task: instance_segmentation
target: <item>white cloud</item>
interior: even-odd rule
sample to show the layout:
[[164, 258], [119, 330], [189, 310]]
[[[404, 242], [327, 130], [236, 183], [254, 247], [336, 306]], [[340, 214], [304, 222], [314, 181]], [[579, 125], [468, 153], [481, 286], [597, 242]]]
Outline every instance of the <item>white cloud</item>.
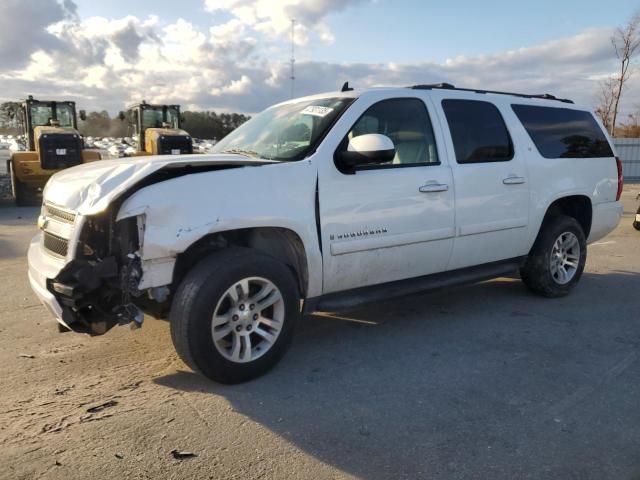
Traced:
[[4, 69], [21, 67], [26, 64], [31, 54], [38, 50], [59, 47], [55, 38], [47, 30], [47, 26], [60, 21], [73, 15], [73, 11], [69, 10], [66, 6], [55, 1], [23, 0], [1, 0], [0, 5], [0, 57]]
[[[318, 2], [259, 0], [223, 0], [215, 2], [215, 8], [223, 8], [232, 15], [227, 22], [203, 29], [181, 18], [169, 23], [152, 15], [143, 19], [133, 16], [116, 19], [96, 17], [81, 20], [74, 16], [73, 5], [67, 0], [65, 9], [54, 0], [39, 0], [40, 9], [47, 12], [30, 32], [31, 43], [23, 44], [24, 37], [6, 37], [0, 29], [1, 98], [10, 99], [22, 98], [28, 94], [58, 98], [68, 96], [85, 109], [105, 109], [115, 112], [132, 102], [142, 100], [182, 104], [203, 109], [217, 109], [253, 113], [289, 97], [290, 85], [286, 41], [275, 42], [272, 37], [285, 28], [290, 14], [301, 20], [298, 41], [333, 41], [333, 35], [324, 23], [328, 14], [351, 3], [323, 0]], [[592, 103], [599, 79], [615, 70], [615, 61], [609, 41], [610, 29], [587, 29], [578, 35], [537, 45], [484, 55], [452, 58], [444, 62], [425, 62], [410, 64], [341, 64], [318, 61], [296, 63], [296, 96], [334, 90], [348, 79], [354, 87], [386, 85], [406, 85], [447, 81], [460, 86], [551, 94], [574, 98], [581, 103]], [[36, 0], [2, 0], [0, 12], [15, 15]], [[629, 85], [625, 105], [640, 101], [640, 84]]]
[[308, 43], [312, 33], [325, 43], [332, 43], [334, 38], [328, 27], [322, 21], [328, 14], [343, 10], [349, 6], [361, 3], [366, 0], [214, 0], [205, 0], [205, 8], [210, 11], [217, 11], [221, 10], [231, 13], [237, 21], [254, 29], [258, 32], [268, 36], [290, 36], [291, 22], [292, 18], [296, 20], [294, 39], [297, 44], [303, 45]]

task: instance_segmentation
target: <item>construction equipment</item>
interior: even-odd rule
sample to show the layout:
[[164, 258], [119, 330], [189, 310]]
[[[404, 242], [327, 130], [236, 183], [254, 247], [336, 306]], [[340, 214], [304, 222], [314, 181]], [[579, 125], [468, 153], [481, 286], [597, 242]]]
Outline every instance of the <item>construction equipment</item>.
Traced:
[[132, 129], [132, 136], [137, 139], [137, 151], [134, 155], [138, 156], [145, 155], [160, 155], [193, 154], [193, 142], [191, 136], [185, 131], [181, 129], [180, 105], [165, 105], [149, 104], [144, 101], [129, 107], [126, 114], [121, 112], [120, 119], [127, 119]]
[[[75, 102], [69, 101], [41, 101], [29, 96], [12, 114], [17, 117], [22, 125], [27, 151], [15, 151], [7, 162], [7, 171], [10, 176], [13, 195], [18, 206], [40, 204], [39, 195], [47, 181], [57, 171], [80, 164], [102, 159], [99, 151], [85, 150], [82, 137], [77, 129]], [[81, 118], [85, 113], [81, 112]]]

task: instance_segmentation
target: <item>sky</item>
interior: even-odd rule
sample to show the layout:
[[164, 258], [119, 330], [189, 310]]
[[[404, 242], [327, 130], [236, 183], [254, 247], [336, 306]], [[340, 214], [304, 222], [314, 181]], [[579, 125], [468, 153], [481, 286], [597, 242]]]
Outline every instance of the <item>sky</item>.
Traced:
[[[499, 0], [445, 2], [398, 0], [186, 0], [168, 2], [151, 0], [97, 2], [93, 0], [0, 0], [0, 100], [21, 99], [32, 93], [36, 98], [72, 99], [85, 110], [107, 110], [113, 114], [134, 102], [181, 103], [185, 109], [208, 109], [254, 113], [290, 97], [290, 20], [295, 17], [296, 96], [335, 90], [348, 80], [355, 87], [398, 86], [446, 81], [457, 86], [538, 93], [551, 93], [594, 106], [599, 80], [616, 71], [616, 58], [609, 39], [614, 28], [624, 24], [640, 6], [640, 2], [629, 0], [565, 0], [526, 2]], [[640, 105], [640, 71], [630, 82], [622, 102], [628, 114]]]

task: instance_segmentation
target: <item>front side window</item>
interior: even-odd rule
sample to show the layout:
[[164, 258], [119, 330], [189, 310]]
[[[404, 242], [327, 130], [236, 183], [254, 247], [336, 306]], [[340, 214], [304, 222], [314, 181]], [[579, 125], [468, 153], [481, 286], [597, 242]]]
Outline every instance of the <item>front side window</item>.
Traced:
[[462, 164], [507, 161], [512, 159], [514, 154], [512, 141], [502, 116], [496, 106], [489, 102], [470, 100], [447, 99], [442, 101], [442, 105], [449, 127], [455, 152], [457, 163]]
[[168, 107], [166, 111], [166, 121], [170, 126], [170, 128], [179, 128], [179, 112], [177, 108], [173, 107]]
[[233, 131], [216, 144], [212, 150], [213, 153], [237, 153], [253, 157], [275, 160], [290, 161], [302, 159], [310, 153], [341, 114], [354, 99], [352, 98], [339, 97], [308, 100], [284, 104], [267, 109], [249, 120]]
[[526, 105], [512, 105], [513, 110], [523, 125], [542, 156], [546, 158], [587, 158], [612, 157], [613, 153], [605, 135], [590, 112], [563, 108]]
[[142, 108], [142, 129], [151, 128], [162, 128], [164, 120], [163, 117], [163, 108]]
[[56, 104], [56, 116], [60, 126], [63, 127], [73, 127], [73, 110], [71, 106], [66, 104]]
[[40, 126], [48, 126], [53, 118], [53, 110], [51, 105], [37, 104], [31, 105], [31, 122], [33, 127]]
[[386, 164], [377, 163], [358, 167], [360, 169], [401, 166], [436, 165], [440, 163], [438, 156], [432, 125], [426, 108], [422, 100], [415, 98], [399, 98], [380, 101], [369, 108], [355, 123], [343, 143], [344, 148], [349, 139], [366, 134], [381, 134], [390, 138], [393, 142], [396, 152], [395, 157]]

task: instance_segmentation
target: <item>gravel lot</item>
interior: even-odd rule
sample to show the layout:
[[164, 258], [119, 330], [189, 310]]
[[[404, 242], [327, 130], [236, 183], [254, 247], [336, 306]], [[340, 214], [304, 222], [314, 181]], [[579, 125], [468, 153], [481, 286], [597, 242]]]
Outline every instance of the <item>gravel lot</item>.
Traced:
[[[640, 479], [640, 234], [630, 226], [639, 184], [625, 187], [625, 218], [613, 235], [590, 247], [586, 273], [576, 291], [565, 299], [547, 300], [531, 295], [518, 280], [501, 279], [433, 294], [418, 295], [337, 316], [310, 316], [300, 323], [292, 349], [275, 370], [259, 380], [233, 387], [216, 385], [190, 372], [174, 354], [166, 322], [149, 320], [136, 332], [122, 326], [99, 338], [58, 333], [56, 325], [31, 292], [27, 284], [25, 251], [34, 228], [37, 209], [18, 209], [6, 203], [0, 209], [0, 477], [4, 479], [224, 479], [228, 478], [393, 479]], [[172, 450], [194, 452], [197, 457], [175, 459]]]

